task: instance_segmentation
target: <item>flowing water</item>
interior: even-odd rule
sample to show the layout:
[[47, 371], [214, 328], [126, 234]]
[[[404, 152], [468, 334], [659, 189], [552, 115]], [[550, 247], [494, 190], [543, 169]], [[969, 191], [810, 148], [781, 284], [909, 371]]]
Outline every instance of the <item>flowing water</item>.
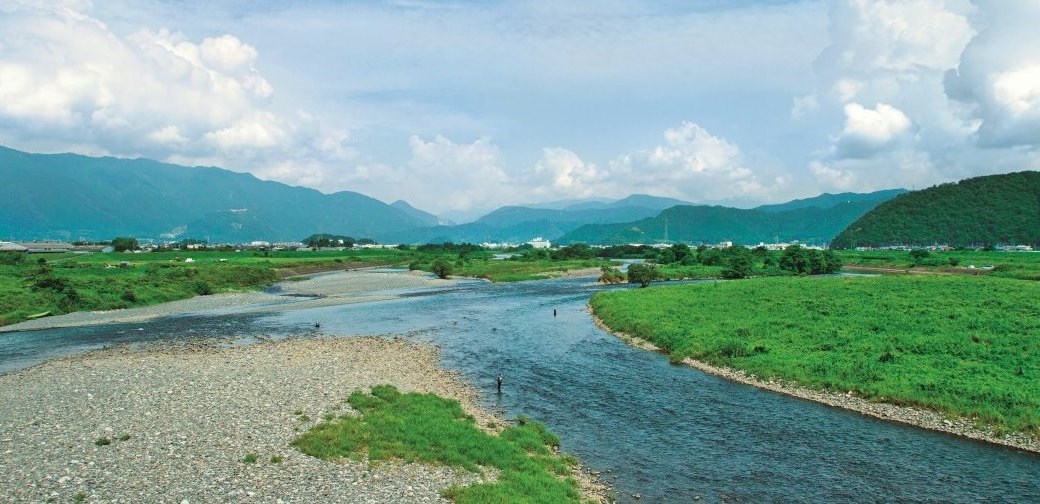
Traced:
[[[401, 334], [442, 347], [443, 366], [458, 370], [483, 391], [484, 405], [513, 415], [521, 413], [540, 419], [562, 437], [564, 450], [580, 457], [588, 468], [602, 472], [601, 478], [614, 485], [622, 502], [634, 502], [637, 493], [643, 502], [719, 502], [799, 501], [804, 502], [1040, 502], [1040, 456], [890, 423], [725, 381], [684, 366], [671, 365], [664, 355], [632, 348], [594, 326], [586, 307], [590, 294], [605, 287], [579, 279], [506, 284], [463, 282], [456, 288], [434, 292], [414, 292], [396, 300], [257, 315], [181, 316], [145, 323], [0, 334], [0, 372], [10, 371], [55, 355], [111, 343], [216, 335], [249, 339], [257, 336], [278, 337], [309, 332], [318, 320], [324, 334]], [[495, 394], [495, 377], [504, 376], [503, 394]]]

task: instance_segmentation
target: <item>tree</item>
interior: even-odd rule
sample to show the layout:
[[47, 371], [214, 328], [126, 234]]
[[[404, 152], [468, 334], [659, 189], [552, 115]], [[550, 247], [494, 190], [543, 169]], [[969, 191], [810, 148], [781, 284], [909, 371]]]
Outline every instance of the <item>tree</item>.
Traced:
[[628, 266], [628, 283], [639, 283], [641, 287], [647, 287], [652, 281], [656, 280], [659, 276], [658, 272], [653, 265], [635, 263]]
[[431, 268], [432, 272], [439, 278], [444, 279], [448, 279], [452, 273], [452, 266], [446, 261], [442, 259], [437, 259], [432, 263]]
[[116, 252], [120, 252], [138, 250], [139, 246], [138, 240], [136, 238], [128, 237], [117, 237], [112, 240], [111, 244]]
[[726, 251], [727, 253], [726, 266], [722, 273], [722, 277], [730, 279], [741, 279], [749, 277], [753, 271], [753, 253], [745, 247], [741, 246], [731, 246]]
[[929, 257], [930, 255], [929, 251], [925, 249], [914, 249], [909, 252], [910, 258], [913, 264], [917, 265], [921, 263], [922, 260]]

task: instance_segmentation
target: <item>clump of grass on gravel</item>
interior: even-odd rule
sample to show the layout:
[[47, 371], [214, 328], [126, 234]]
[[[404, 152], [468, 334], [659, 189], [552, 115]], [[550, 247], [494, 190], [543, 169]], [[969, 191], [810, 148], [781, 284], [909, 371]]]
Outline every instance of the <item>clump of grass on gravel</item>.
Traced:
[[442, 464], [477, 472], [483, 467], [494, 467], [500, 470], [498, 480], [463, 487], [453, 486], [445, 491], [445, 496], [459, 503], [495, 503], [510, 502], [543, 503], [581, 502], [576, 481], [570, 475], [576, 459], [555, 454], [560, 440], [539, 423], [520, 417], [516, 426], [507, 427], [498, 436], [489, 434], [478, 428], [473, 418], [465, 413], [458, 402], [431, 394], [401, 393], [391, 385], [374, 386], [369, 394], [355, 391], [347, 401], [362, 415], [341, 417], [335, 421], [320, 423], [291, 443], [305, 453], [322, 459], [361, 458], [366, 454], [371, 461], [391, 459]]

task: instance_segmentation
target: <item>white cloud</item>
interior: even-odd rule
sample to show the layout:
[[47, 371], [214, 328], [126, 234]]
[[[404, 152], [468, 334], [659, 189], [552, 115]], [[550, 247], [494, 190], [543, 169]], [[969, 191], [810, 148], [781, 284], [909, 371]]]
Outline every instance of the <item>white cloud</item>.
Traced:
[[593, 196], [597, 185], [603, 181], [602, 174], [594, 164], [584, 162], [572, 151], [557, 147], [544, 149], [542, 159], [537, 162], [534, 170], [537, 177], [550, 179], [549, 187], [553, 193], [574, 198], [583, 198]]
[[633, 193], [646, 193], [680, 198], [698, 202], [739, 199], [743, 200], [768, 197], [786, 188], [787, 178], [780, 176], [762, 177], [746, 166], [740, 148], [725, 139], [713, 135], [698, 124], [685, 121], [677, 127], [664, 130], [662, 143], [645, 149], [616, 156], [603, 166], [582, 160], [576, 153], [564, 148], [547, 148], [536, 165], [533, 176], [525, 182], [532, 190], [533, 194], [545, 199], [573, 197], [623, 197]]
[[411, 156], [406, 166], [393, 172], [390, 180], [381, 180], [372, 190], [385, 195], [385, 199], [397, 198], [404, 194], [409, 195], [410, 202], [422, 208], [436, 212], [494, 207], [504, 200], [515, 201], [519, 188], [511, 185], [503, 167], [502, 155], [498, 147], [488, 138], [482, 137], [470, 143], [457, 143], [439, 134], [428, 140], [413, 134], [408, 141]]
[[1040, 21], [1040, 4], [1034, 1], [1009, 0], [1004, 2], [979, 4], [979, 21], [986, 27], [972, 40], [962, 55], [958, 66], [946, 73], [945, 90], [949, 97], [967, 105], [967, 115], [976, 120], [978, 141], [983, 147], [1006, 147], [1019, 145], [1040, 146], [1040, 54], [1035, 50], [1040, 44], [1040, 30], [1036, 29]]
[[857, 103], [849, 103], [844, 106], [845, 122], [844, 128], [836, 141], [836, 152], [839, 158], [863, 158], [870, 157], [889, 146], [899, 137], [909, 130], [912, 121], [900, 110], [884, 103], [880, 103], [873, 109], [869, 109]]
[[298, 183], [303, 179], [274, 166], [291, 159], [309, 165], [310, 158], [323, 156], [323, 132], [314, 118], [281, 114], [269, 105], [274, 89], [255, 67], [259, 55], [255, 48], [230, 34], [193, 41], [179, 33], [163, 28], [155, 30], [140, 29], [126, 36], [116, 35], [106, 24], [91, 16], [90, 2], [47, 3], [21, 2], [5, 6], [0, 26], [0, 142], [30, 151], [66, 151], [70, 143], [83, 153], [112, 153], [124, 156], [142, 156], [190, 164], [216, 164], [232, 169], [277, 174], [283, 182]]

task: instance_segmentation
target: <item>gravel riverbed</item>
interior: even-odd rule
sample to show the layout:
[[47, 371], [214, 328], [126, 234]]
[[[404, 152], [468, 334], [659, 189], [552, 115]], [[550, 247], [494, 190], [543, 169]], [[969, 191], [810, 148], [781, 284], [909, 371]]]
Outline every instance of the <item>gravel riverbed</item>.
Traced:
[[[350, 462], [330, 463], [305, 455], [290, 447], [291, 440], [328, 414], [339, 415], [351, 410], [344, 400], [351, 391], [389, 382], [403, 391], [429, 392], [456, 399], [484, 425], [495, 417], [475, 405], [475, 393], [455, 374], [439, 368], [436, 349], [384, 338], [290, 339], [229, 348], [216, 342], [189, 345], [155, 344], [135, 349], [119, 347], [63, 358], [0, 378], [0, 502], [71, 502], [79, 494], [88, 502], [441, 502], [440, 491], [454, 483], [465, 484], [480, 480], [479, 474], [418, 464]], [[242, 462], [248, 453], [257, 455], [256, 463]]]

